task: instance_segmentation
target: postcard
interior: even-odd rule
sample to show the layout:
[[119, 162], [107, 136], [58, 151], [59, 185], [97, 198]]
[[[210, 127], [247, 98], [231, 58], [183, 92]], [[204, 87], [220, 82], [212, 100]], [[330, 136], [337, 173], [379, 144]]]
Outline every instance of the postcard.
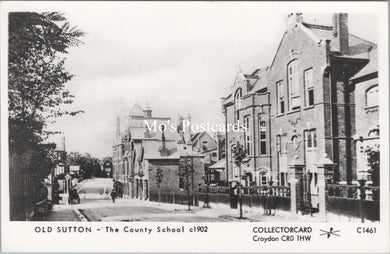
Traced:
[[389, 170], [388, 2], [205, 2], [45, 1], [1, 1], [1, 240], [2, 252], [120, 252], [153, 253], [160, 252], [225, 253], [389, 253]]

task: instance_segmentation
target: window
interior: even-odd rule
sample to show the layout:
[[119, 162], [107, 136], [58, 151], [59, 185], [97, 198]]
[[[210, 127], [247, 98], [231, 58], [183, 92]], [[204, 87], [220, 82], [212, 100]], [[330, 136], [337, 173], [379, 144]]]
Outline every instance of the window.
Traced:
[[267, 179], [266, 174], [261, 174], [261, 185], [263, 186], [267, 185]]
[[276, 138], [276, 144], [277, 152], [280, 152], [278, 153], [282, 152], [282, 140], [281, 135], [277, 135]]
[[260, 151], [260, 155], [264, 155], [267, 154], [267, 148], [266, 135], [267, 137], [266, 130], [266, 122], [261, 120], [260, 119], [259, 126], [259, 139]]
[[234, 109], [235, 119], [236, 121], [239, 120], [239, 110], [241, 106], [241, 100], [242, 96], [241, 89], [238, 89], [236, 92], [234, 99]]
[[366, 92], [366, 107], [369, 107], [378, 106], [379, 99], [378, 95], [379, 89], [378, 90], [378, 85], [377, 85], [370, 87]]
[[285, 178], [284, 173], [280, 173], [280, 182], [281, 186], [285, 186]]
[[202, 141], [202, 150], [205, 151], [208, 149], [208, 145], [207, 147], [208, 143], [207, 141]]
[[306, 134], [306, 146], [308, 149], [312, 149], [312, 150], [316, 149], [317, 145], [316, 135], [316, 131], [315, 129], [313, 130], [307, 131]]
[[289, 109], [291, 110], [295, 110], [300, 108], [300, 101], [299, 80], [299, 75], [297, 63], [297, 60], [293, 60], [295, 61], [290, 62], [287, 68], [288, 85], [289, 91]]
[[250, 133], [250, 116], [245, 116], [244, 119], [244, 124], [247, 129], [244, 136], [245, 140], [245, 148], [247, 152], [247, 155], [251, 155], [252, 154], [251, 149], [251, 145], [252, 141]]
[[304, 76], [305, 94], [305, 104], [306, 106], [310, 106], [314, 105], [314, 96], [313, 79], [313, 68], [304, 71]]
[[277, 83], [277, 108], [278, 114], [283, 114], [285, 111], [285, 102], [284, 97], [283, 84], [281, 81]]
[[184, 185], [185, 187], [184, 182], [184, 176], [179, 176], [179, 188], [184, 189]]

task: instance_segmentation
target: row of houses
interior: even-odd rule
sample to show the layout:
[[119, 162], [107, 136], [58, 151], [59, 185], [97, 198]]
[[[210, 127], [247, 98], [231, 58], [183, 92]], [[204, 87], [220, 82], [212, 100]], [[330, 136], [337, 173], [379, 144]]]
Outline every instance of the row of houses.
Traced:
[[[325, 155], [336, 164], [333, 179], [335, 183], [346, 184], [354, 184], [365, 172], [370, 170], [364, 150], [369, 146], [379, 145], [379, 112], [377, 56], [377, 46], [348, 32], [348, 14], [333, 14], [333, 26], [316, 25], [305, 23], [301, 14], [290, 14], [287, 19], [287, 28], [281, 40], [271, 65], [262, 69], [256, 69], [249, 73], [238, 72], [227, 96], [222, 99], [225, 118], [228, 123], [239, 121], [245, 123], [248, 131], [244, 133], [228, 133], [227, 145], [233, 145], [237, 140], [244, 144], [251, 159], [246, 166], [245, 173], [252, 183], [261, 186], [271, 179], [279, 186], [287, 185], [288, 164], [295, 158], [312, 174], [313, 188], [315, 190], [316, 162]], [[231, 178], [239, 178], [237, 169], [232, 162], [231, 148], [227, 147], [228, 155], [226, 161]]]
[[[365, 178], [368, 185], [379, 186], [379, 179], [369, 176], [374, 175], [367, 159], [366, 149], [372, 147], [379, 147], [379, 112], [377, 50], [377, 45], [349, 33], [348, 26], [348, 15], [344, 13], [334, 14], [332, 26], [326, 26], [306, 23], [301, 13], [288, 15], [286, 22], [286, 30], [278, 46], [272, 62], [269, 66], [244, 73], [241, 69], [237, 74], [232, 85], [227, 85], [228, 93], [221, 99], [226, 125], [239, 122], [244, 124], [246, 131], [209, 134], [205, 133], [191, 133], [190, 129], [185, 129], [180, 124], [184, 118], [190, 121], [190, 117], [178, 117], [176, 131], [166, 130], [151, 132], [148, 127], [156, 123], [169, 125], [172, 119], [165, 117], [153, 117], [151, 108], [142, 109], [138, 104], [134, 105], [126, 119], [125, 129], [121, 131], [122, 124], [118, 118], [115, 142], [113, 148], [113, 166], [115, 179], [122, 183], [124, 196], [146, 199], [158, 190], [155, 181], [157, 169], [162, 169], [163, 175], [162, 188], [165, 193], [184, 191], [185, 187], [182, 177], [176, 173], [180, 170], [180, 158], [191, 158], [193, 171], [190, 184], [193, 191], [204, 183], [227, 186], [231, 183], [239, 181], [245, 186], [265, 186], [270, 183], [277, 186], [290, 186], [289, 166], [293, 162], [302, 166], [307, 177], [304, 184], [310, 189], [311, 195], [318, 195], [318, 177], [317, 166], [319, 161], [325, 159], [335, 164], [331, 182], [343, 185], [359, 185], [357, 180]], [[237, 142], [245, 146], [248, 158], [240, 171], [234, 163], [232, 151]]]

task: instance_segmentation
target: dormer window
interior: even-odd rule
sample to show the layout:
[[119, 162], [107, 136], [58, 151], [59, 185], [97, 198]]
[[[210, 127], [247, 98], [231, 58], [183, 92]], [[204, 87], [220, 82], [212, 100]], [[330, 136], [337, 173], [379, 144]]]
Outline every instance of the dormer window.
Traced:
[[287, 74], [289, 94], [289, 110], [296, 110], [300, 108], [300, 95], [299, 82], [298, 61], [294, 60], [288, 64], [287, 69]]

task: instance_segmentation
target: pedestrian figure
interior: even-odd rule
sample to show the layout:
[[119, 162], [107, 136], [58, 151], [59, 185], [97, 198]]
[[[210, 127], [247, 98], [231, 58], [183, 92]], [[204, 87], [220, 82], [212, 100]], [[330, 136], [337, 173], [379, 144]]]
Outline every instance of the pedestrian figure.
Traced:
[[115, 189], [114, 188], [111, 192], [111, 196], [113, 203], [115, 203], [116, 195]]

